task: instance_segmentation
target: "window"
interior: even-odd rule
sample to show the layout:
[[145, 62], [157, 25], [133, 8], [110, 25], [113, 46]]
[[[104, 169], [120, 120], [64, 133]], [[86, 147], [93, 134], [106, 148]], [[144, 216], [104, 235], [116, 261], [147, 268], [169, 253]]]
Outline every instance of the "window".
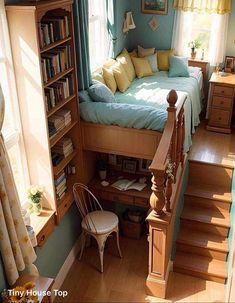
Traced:
[[109, 37], [107, 29], [106, 6], [106, 0], [96, 1], [98, 0], [89, 0], [89, 46], [90, 58], [91, 72], [97, 69], [107, 60], [109, 52]]
[[26, 188], [29, 184], [29, 179], [25, 154], [20, 119], [16, 88], [14, 74], [14, 70], [12, 62], [11, 53], [8, 30], [5, 12], [4, 3], [3, 1], [0, 1], [0, 45], [1, 43], [0, 52], [0, 82], [3, 92], [5, 99], [5, 113], [3, 126], [2, 131], [12, 168], [18, 192], [21, 201], [23, 202], [26, 197]]
[[197, 12], [191, 12], [177, 11], [175, 18], [175, 31], [173, 35], [172, 43], [172, 47], [176, 49], [178, 55], [190, 57], [190, 51], [189, 43], [196, 40], [201, 44], [197, 51], [197, 58], [201, 59], [203, 50], [204, 50], [204, 59], [209, 60], [210, 64], [213, 65], [223, 62], [226, 43], [227, 30], [228, 20], [228, 14], [220, 15], [222, 14], [211, 14], [204, 12], [199, 13]]

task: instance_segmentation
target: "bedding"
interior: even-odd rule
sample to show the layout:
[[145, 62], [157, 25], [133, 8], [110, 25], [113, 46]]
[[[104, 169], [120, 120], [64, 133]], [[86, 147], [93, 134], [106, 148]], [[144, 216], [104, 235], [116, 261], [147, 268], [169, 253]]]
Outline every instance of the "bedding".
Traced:
[[199, 116], [201, 109], [200, 91], [199, 80], [199, 71], [192, 68], [189, 69], [190, 74], [190, 78], [169, 78], [168, 73], [163, 71], [155, 73], [152, 76], [134, 80], [129, 88], [124, 93], [116, 92], [115, 95], [115, 103], [108, 103], [84, 102], [80, 104], [80, 110], [82, 119], [89, 122], [111, 125], [117, 125], [123, 127], [155, 130], [162, 132], [166, 123], [167, 117], [167, 110], [168, 104], [166, 100], [167, 95], [171, 89], [176, 89], [179, 99], [187, 96], [185, 104], [185, 151], [188, 151], [191, 144], [191, 133], [194, 133], [195, 127], [200, 123]]

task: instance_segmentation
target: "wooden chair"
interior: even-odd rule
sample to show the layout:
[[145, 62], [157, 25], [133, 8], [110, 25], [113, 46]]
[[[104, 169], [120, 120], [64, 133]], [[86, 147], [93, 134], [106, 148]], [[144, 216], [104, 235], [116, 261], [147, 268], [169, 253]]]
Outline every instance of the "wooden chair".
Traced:
[[99, 202], [92, 192], [85, 185], [80, 183], [73, 184], [73, 190], [75, 201], [79, 211], [82, 218], [82, 224], [81, 222], [82, 230], [82, 245], [80, 253], [79, 260], [81, 259], [85, 245], [86, 234], [90, 235], [95, 238], [98, 244], [99, 252], [101, 267], [101, 272], [103, 272], [103, 256], [105, 244], [108, 237], [111, 233], [115, 232], [116, 234], [117, 247], [119, 252], [120, 257], [122, 258], [119, 242], [119, 231], [118, 222], [119, 224], [118, 216], [112, 212], [106, 211], [103, 210]]

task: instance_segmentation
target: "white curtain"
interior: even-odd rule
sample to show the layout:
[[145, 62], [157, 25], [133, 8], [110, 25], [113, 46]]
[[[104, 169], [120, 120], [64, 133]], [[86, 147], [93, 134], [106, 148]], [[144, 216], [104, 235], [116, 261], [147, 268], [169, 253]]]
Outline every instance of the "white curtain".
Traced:
[[[220, 63], [224, 61], [225, 50], [227, 37], [228, 22], [229, 14], [223, 14], [225, 15], [217, 14], [208, 15], [208, 17], [211, 16], [212, 20], [211, 32], [210, 37], [208, 53], [208, 60], [211, 66], [215, 66]], [[193, 24], [194, 12], [185, 12], [181, 10], [177, 10], [175, 13], [174, 28], [172, 39], [172, 48], [176, 49], [176, 54], [180, 56], [189, 56], [189, 51], [188, 44], [192, 39], [192, 33], [193, 29], [192, 24]]]
[[[19, 271], [23, 271], [27, 265], [31, 273], [38, 274], [36, 267], [32, 264], [36, 259], [36, 255], [30, 241], [21, 213], [21, 209], [19, 199], [14, 180], [10, 164], [2, 135], [2, 129], [4, 114], [5, 104], [2, 89], [0, 84], [0, 251], [3, 261], [7, 279], [10, 285], [14, 284], [19, 276]], [[0, 0], [0, 81], [3, 87], [4, 94], [7, 100], [13, 99], [17, 100], [17, 96], [15, 82], [11, 51], [9, 37], [8, 27], [5, 10], [4, 1]]]

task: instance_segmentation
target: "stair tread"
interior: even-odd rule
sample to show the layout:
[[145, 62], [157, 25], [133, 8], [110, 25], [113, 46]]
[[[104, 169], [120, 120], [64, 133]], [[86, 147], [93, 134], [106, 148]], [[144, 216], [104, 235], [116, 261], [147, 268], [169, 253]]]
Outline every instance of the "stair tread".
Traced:
[[226, 261], [222, 261], [214, 259], [212, 259], [208, 257], [194, 254], [189, 254], [181, 252], [177, 252], [174, 264], [175, 267], [179, 267], [184, 269], [205, 274], [211, 275], [216, 277], [225, 278], [227, 277], [226, 268]]
[[202, 207], [196, 206], [198, 207], [194, 207], [190, 205], [185, 205], [183, 211], [180, 218], [204, 223], [209, 223], [213, 225], [221, 226], [230, 228], [230, 222], [229, 213], [227, 210], [215, 209], [209, 209]]
[[231, 203], [232, 200], [231, 196], [231, 192], [228, 192], [227, 190], [220, 187], [221, 188], [215, 188], [215, 186], [213, 185], [206, 185], [204, 184], [203, 186], [199, 185], [188, 185], [188, 186], [185, 193], [186, 195], [190, 195], [200, 197], [214, 200], [218, 200], [226, 202]]
[[178, 243], [179, 243], [200, 247], [215, 250], [224, 252], [228, 252], [228, 239], [222, 236], [210, 233], [208, 233], [197, 231], [193, 231], [189, 229], [187, 230], [181, 230], [178, 237], [177, 242]]

